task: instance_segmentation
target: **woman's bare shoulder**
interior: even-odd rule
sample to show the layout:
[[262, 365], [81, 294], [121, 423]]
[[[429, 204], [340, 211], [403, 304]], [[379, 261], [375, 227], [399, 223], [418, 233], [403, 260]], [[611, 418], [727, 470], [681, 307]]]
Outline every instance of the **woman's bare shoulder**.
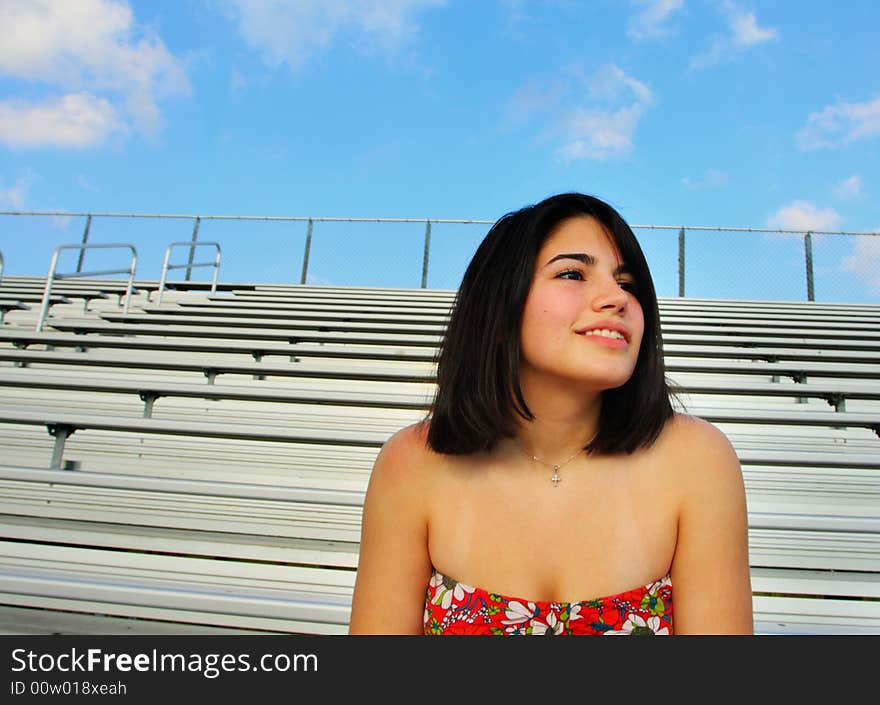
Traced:
[[719, 428], [710, 422], [699, 417], [676, 412], [669, 420], [664, 428], [664, 436], [668, 436], [666, 441], [674, 446], [672, 447], [685, 446], [697, 453], [716, 450], [721, 447], [730, 445], [729, 439]]
[[681, 481], [702, 483], [707, 482], [714, 482], [725, 476], [733, 476], [734, 480], [740, 477], [741, 471], [736, 452], [731, 442], [724, 432], [712, 423], [699, 417], [676, 413], [668, 422], [661, 437], [664, 452], [670, 464], [678, 474]]
[[376, 459], [371, 476], [371, 485], [404, 486], [415, 490], [429, 475], [429, 471], [438, 461], [438, 454], [431, 450], [427, 441], [428, 421], [424, 420], [402, 428], [396, 432], [385, 441]]

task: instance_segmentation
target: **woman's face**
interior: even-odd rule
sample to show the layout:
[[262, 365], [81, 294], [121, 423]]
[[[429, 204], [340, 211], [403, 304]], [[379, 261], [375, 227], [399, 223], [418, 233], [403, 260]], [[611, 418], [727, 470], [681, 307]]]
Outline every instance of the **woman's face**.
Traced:
[[520, 380], [524, 385], [542, 379], [568, 383], [587, 389], [603, 390], [621, 386], [629, 379], [635, 369], [644, 329], [643, 311], [634, 293], [634, 278], [628, 272], [614, 241], [598, 221], [588, 216], [579, 216], [562, 221], [547, 239], [538, 254], [530, 290], [525, 303], [520, 333], [521, 341]]

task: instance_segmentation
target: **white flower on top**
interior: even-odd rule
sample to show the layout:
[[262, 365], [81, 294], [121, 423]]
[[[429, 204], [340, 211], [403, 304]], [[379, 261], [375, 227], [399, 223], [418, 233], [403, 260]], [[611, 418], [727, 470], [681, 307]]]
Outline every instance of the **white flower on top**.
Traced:
[[609, 634], [650, 635], [668, 635], [669, 631], [668, 627], [660, 627], [661, 622], [659, 617], [655, 616], [650, 617], [646, 620], [637, 614], [631, 613], [623, 624], [620, 630], [613, 630], [605, 633]]
[[525, 604], [514, 600], [507, 603], [507, 607], [505, 611], [506, 619], [501, 622], [506, 625], [520, 625], [532, 619], [537, 612], [535, 604], [532, 601]]
[[460, 583], [449, 577], [435, 571], [430, 580], [430, 587], [436, 592], [432, 601], [435, 604], [440, 604], [444, 610], [448, 610], [453, 600], [460, 602], [465, 599], [466, 594], [473, 593], [475, 588], [464, 583]]
[[564, 624], [558, 620], [557, 615], [551, 611], [546, 618], [546, 623], [536, 619], [532, 620], [532, 635], [560, 635], [564, 629]]

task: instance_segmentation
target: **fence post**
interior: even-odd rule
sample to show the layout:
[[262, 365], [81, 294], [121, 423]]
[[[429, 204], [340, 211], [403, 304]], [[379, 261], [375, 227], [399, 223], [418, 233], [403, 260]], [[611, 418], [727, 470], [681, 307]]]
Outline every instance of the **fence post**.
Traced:
[[[191, 246], [189, 249], [188, 265], [186, 270], [185, 281], [190, 281], [192, 268], [194, 257], [195, 247]], [[199, 226], [200, 224], [200, 218], [196, 216], [191, 240], [193, 243], [197, 242]]]
[[[87, 216], [85, 228], [83, 235], [81, 244], [85, 245], [88, 244], [88, 240], [92, 217], [90, 213]], [[81, 249], [79, 254], [76, 273], [80, 273], [82, 269], [85, 249]]]
[[684, 226], [680, 228], [678, 241], [679, 249], [678, 257], [679, 291], [679, 297], [685, 297], [685, 231]]
[[429, 257], [431, 230], [431, 223], [429, 219], [426, 223], [426, 228], [424, 250], [421, 283], [421, 288], [426, 288], [427, 280]]
[[308, 222], [305, 245], [302, 270], [300, 284], [306, 284], [309, 259], [313, 227], [313, 220], [310, 218]]
[[807, 293], [808, 301], [814, 301], [813, 263], [812, 258], [812, 241], [811, 232], [807, 232], [805, 236], [805, 251], [806, 267]]

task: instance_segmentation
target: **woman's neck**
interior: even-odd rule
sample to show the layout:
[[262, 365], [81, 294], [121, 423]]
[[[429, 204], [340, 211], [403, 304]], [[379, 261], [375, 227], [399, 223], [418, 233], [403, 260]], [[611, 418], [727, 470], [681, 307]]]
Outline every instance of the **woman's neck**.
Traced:
[[574, 393], [572, 389], [551, 389], [543, 386], [538, 394], [535, 390], [523, 390], [524, 399], [534, 418], [529, 421], [518, 417], [517, 430], [517, 442], [529, 454], [552, 464], [563, 461], [572, 454], [585, 447], [596, 436], [601, 408], [601, 393], [586, 394], [582, 392]]

